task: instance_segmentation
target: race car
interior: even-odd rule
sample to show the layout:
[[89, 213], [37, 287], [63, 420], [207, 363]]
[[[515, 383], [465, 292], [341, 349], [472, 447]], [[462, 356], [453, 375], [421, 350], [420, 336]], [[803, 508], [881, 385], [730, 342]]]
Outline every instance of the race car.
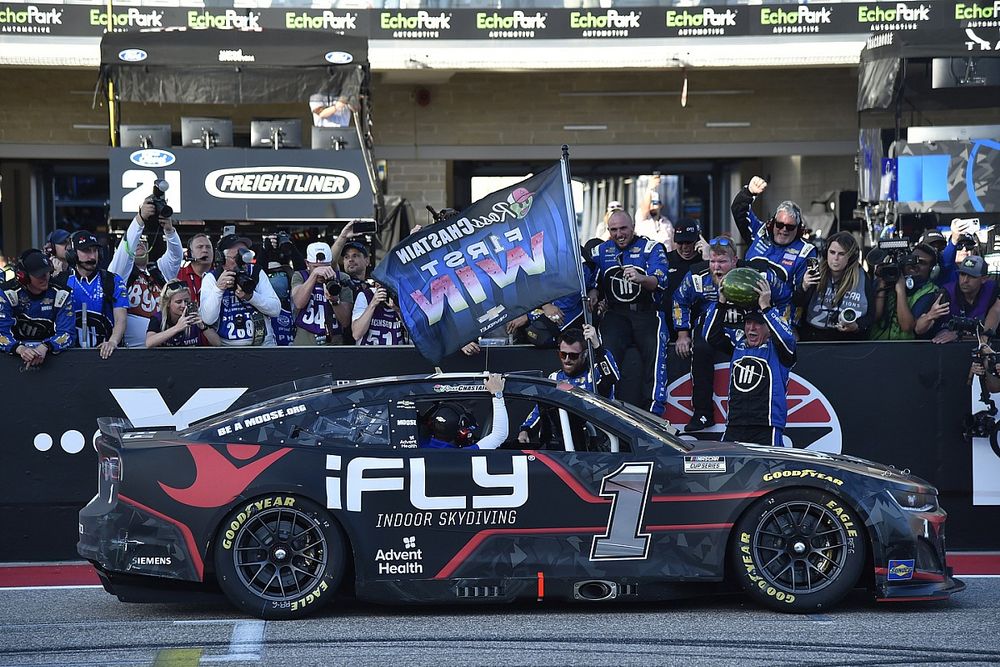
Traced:
[[932, 485], [904, 471], [852, 457], [736, 443], [687, 441], [665, 421], [631, 406], [538, 376], [508, 374], [504, 395], [512, 432], [536, 406], [541, 417], [527, 444], [513, 437], [493, 451], [465, 448], [425, 449], [425, 417], [446, 403], [468, 416], [469, 444], [489, 429], [489, 399], [481, 374], [440, 374], [350, 381], [319, 377], [278, 387], [180, 431], [132, 427], [125, 418], [98, 419], [99, 492], [79, 514], [79, 553], [96, 567], [106, 590], [124, 601], [175, 600], [198, 592], [223, 593], [243, 612], [266, 619], [292, 619], [314, 613], [342, 595], [383, 603], [508, 602], [516, 600], [647, 601], [742, 590], [767, 608], [798, 613], [829, 609], [856, 587], [868, 588], [879, 601], [941, 600], [965, 588], [946, 565], [943, 510]]

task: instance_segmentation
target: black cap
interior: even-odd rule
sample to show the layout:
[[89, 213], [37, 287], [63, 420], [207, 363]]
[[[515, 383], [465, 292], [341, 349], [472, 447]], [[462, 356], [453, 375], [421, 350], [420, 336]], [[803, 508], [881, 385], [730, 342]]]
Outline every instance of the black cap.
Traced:
[[37, 249], [30, 249], [21, 254], [21, 263], [23, 270], [31, 276], [37, 278], [48, 276], [51, 272], [52, 266], [50, 262], [43, 252]]
[[249, 248], [252, 247], [252, 242], [248, 238], [240, 236], [236, 234], [231, 234], [221, 237], [217, 246], [220, 251], [225, 251], [241, 243], [245, 245]]
[[52, 244], [57, 245], [62, 245], [67, 243], [70, 238], [70, 231], [63, 229], [57, 229], [48, 235], [47, 241]]
[[72, 234], [70, 238], [71, 245], [74, 250], [79, 250], [99, 246], [99, 242], [94, 234], [85, 230], [80, 230]]
[[746, 312], [744, 316], [744, 321], [755, 321], [763, 324], [763, 323], [767, 322], [763, 312], [755, 309]]
[[690, 218], [684, 218], [674, 225], [674, 241], [677, 243], [688, 243], [695, 242], [699, 239], [701, 234], [698, 222]]
[[355, 249], [359, 251], [367, 257], [369, 258], [370, 252], [367, 246], [363, 243], [356, 241], [350, 241], [344, 245], [342, 252], [342, 256], [349, 249]]

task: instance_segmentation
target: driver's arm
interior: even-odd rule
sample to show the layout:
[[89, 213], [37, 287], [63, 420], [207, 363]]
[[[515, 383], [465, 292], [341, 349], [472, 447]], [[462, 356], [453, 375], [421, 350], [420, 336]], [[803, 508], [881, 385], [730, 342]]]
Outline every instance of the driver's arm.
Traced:
[[493, 394], [492, 403], [493, 416], [492, 421], [492, 431], [476, 443], [478, 449], [484, 450], [495, 449], [506, 441], [509, 429], [508, 417], [503, 396], [504, 381], [503, 377], [497, 374], [490, 374], [485, 383], [486, 390]]

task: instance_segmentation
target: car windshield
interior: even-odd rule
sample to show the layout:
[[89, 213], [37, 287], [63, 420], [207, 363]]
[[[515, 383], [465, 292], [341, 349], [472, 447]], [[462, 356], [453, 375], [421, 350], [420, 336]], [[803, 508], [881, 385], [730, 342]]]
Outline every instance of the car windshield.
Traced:
[[600, 409], [607, 411], [645, 431], [651, 432], [670, 445], [682, 451], [690, 451], [692, 446], [678, 437], [679, 431], [663, 419], [619, 400], [604, 398], [587, 391], [575, 387], [572, 392], [586, 402]]

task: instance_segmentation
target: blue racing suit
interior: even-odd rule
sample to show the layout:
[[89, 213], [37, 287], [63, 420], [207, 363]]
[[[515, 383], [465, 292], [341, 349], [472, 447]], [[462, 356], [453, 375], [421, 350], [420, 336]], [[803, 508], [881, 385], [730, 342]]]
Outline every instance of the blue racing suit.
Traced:
[[668, 314], [658, 308], [654, 292], [622, 278], [625, 267], [633, 266], [642, 274], [656, 277], [658, 290], [666, 289], [669, 268], [663, 244], [637, 235], [626, 249], [620, 249], [613, 240], [608, 240], [593, 249], [592, 260], [597, 268], [589, 286], [600, 290], [608, 305], [600, 327], [603, 342], [615, 359], [624, 359], [627, 348], [634, 344], [640, 353], [643, 369], [644, 408], [661, 417], [665, 409], [668, 382], [667, 359], [669, 336]]
[[[779, 446], [783, 444], [782, 436], [787, 417], [787, 388], [790, 371], [796, 360], [796, 343], [790, 324], [781, 317], [777, 308], [771, 307], [763, 312], [764, 320], [771, 334], [767, 341], [756, 347], [749, 347], [744, 336], [735, 346], [727, 337], [724, 330], [725, 311], [733, 306], [710, 303], [705, 317], [704, 336], [710, 343], [733, 354], [730, 374], [727, 431], [722, 439], [731, 440], [735, 439]], [[753, 437], [766, 432], [762, 438]]]
[[0, 350], [13, 355], [20, 345], [31, 347], [46, 345], [54, 354], [74, 345], [75, 333], [72, 292], [66, 288], [50, 282], [48, 289], [40, 295], [33, 295], [14, 279], [2, 284], [3, 293], [0, 297]]
[[[588, 365], [586, 372], [573, 376], [569, 376], [562, 370], [551, 373], [549, 378], [558, 382], [568, 383], [591, 392], [596, 392], [608, 398], [614, 398], [615, 386], [620, 379], [620, 373], [615, 360], [611, 352], [602, 348], [596, 348], [594, 352], [595, 358], [600, 360], [595, 366], [597, 380], [596, 389], [592, 374]], [[532, 411], [522, 424], [519, 431], [527, 431], [538, 424], [540, 417], [540, 409], [536, 403]]]
[[736, 196], [732, 202], [731, 211], [744, 243], [749, 245], [743, 261], [754, 268], [762, 269], [765, 262], [768, 269], [772, 270], [781, 280], [789, 284], [789, 301], [785, 303], [774, 302], [774, 305], [784, 310], [792, 316], [787, 318], [793, 326], [798, 322], [791, 304], [791, 295], [797, 287], [801, 285], [803, 277], [808, 268], [808, 258], [817, 258], [817, 250], [813, 245], [799, 238], [786, 245], [779, 245], [775, 243], [765, 223], [756, 217], [751, 208], [755, 198], [745, 186]]

